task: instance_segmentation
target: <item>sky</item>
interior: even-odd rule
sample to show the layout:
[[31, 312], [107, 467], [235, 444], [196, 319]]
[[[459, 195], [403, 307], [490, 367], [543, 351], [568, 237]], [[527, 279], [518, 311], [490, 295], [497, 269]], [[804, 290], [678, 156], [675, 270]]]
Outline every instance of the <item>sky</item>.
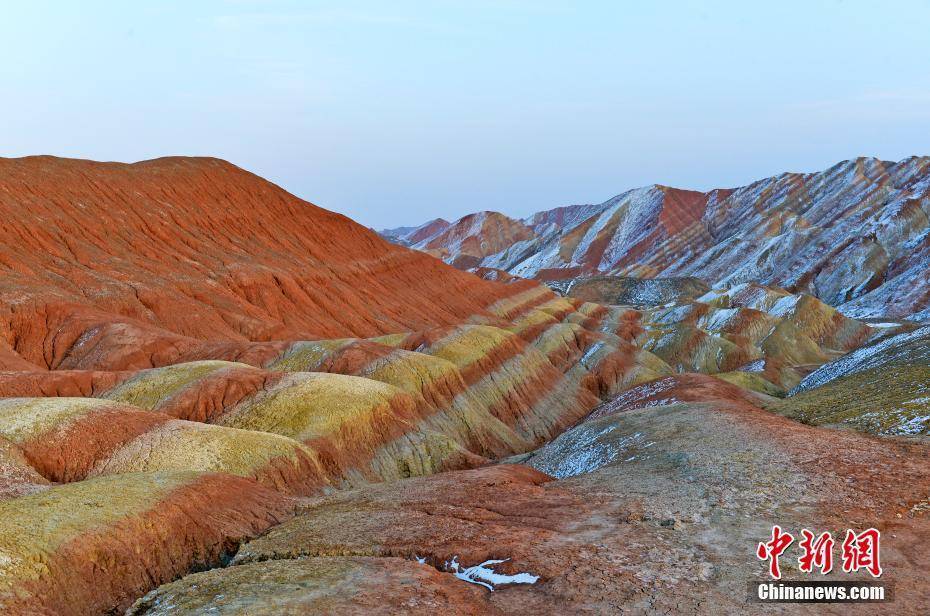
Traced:
[[739, 185], [785, 171], [815, 171], [863, 154], [893, 160], [930, 153], [930, 0], [876, 3], [851, 1], [759, 2], [476, 0], [295, 2], [267, 0], [1, 2], [0, 25], [0, 157], [40, 154], [129, 162], [169, 155], [201, 155], [221, 157], [264, 177], [303, 198], [376, 228], [412, 225], [440, 216], [451, 220], [477, 210], [495, 210], [517, 216], [572, 203], [598, 203], [629, 188], [655, 183], [702, 190]]

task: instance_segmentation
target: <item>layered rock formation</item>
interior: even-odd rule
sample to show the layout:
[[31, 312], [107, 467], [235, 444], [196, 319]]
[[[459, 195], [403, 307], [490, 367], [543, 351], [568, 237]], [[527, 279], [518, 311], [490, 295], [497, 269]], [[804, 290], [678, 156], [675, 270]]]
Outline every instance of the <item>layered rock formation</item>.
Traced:
[[[0, 312], [0, 611], [25, 614], [160, 613], [512, 613], [676, 610], [745, 612], [745, 584], [762, 570], [752, 551], [772, 522], [828, 528], [868, 523], [890, 534], [887, 563], [898, 586], [897, 611], [916, 613], [927, 601], [926, 554], [912, 548], [927, 538], [929, 398], [923, 403], [928, 333], [910, 323], [869, 323], [845, 315], [812, 295], [754, 283], [708, 288], [687, 278], [669, 287], [636, 281], [592, 290], [638, 297], [624, 307], [562, 295], [529, 280], [484, 281], [427, 255], [389, 244], [351, 221], [308, 204], [221, 160], [171, 159], [126, 165], [38, 158], [0, 162], [0, 203], [8, 223], [0, 223]], [[525, 231], [514, 225], [489, 244], [461, 242], [470, 259], [497, 249]], [[462, 225], [438, 224], [448, 236], [464, 238]], [[479, 215], [468, 224], [485, 228], [496, 217]]]
[[[574, 205], [541, 212], [519, 221], [500, 214], [483, 213], [464, 218], [444, 228], [422, 227], [398, 235], [399, 241], [437, 255], [455, 266], [502, 269], [527, 279], [558, 280], [602, 274], [647, 277], [696, 276], [717, 287], [749, 282], [780, 286], [792, 292], [807, 292], [855, 317], [914, 315], [925, 319], [930, 302], [930, 157], [912, 157], [896, 163], [869, 158], [846, 161], [819, 173], [784, 173], [743, 187], [699, 193], [656, 185], [625, 192], [599, 205]], [[487, 224], [470, 224], [480, 216]], [[514, 241], [500, 245], [509, 236]]]
[[[917, 543], [929, 535], [926, 494], [912, 487], [930, 482], [930, 445], [887, 441], [804, 426], [761, 409], [759, 400], [739, 388], [701, 374], [673, 377], [665, 392], [676, 399], [641, 407], [656, 399], [650, 395], [594, 416], [534, 453], [515, 459], [536, 467], [503, 465], [367, 487], [306, 501], [292, 519], [239, 549], [229, 573], [219, 570], [191, 575], [151, 593], [134, 605], [133, 614], [170, 614], [173, 605], [189, 612], [213, 608], [221, 613], [269, 613], [303, 609], [355, 613], [398, 613], [428, 609], [456, 614], [623, 613], [764, 614], [772, 608], [748, 602], [747, 582], [764, 579], [767, 565], [756, 558], [753, 549], [776, 522], [788, 528], [838, 529], [873, 522], [883, 530], [883, 566], [896, 573], [895, 613], [918, 614], [925, 608], [928, 590], [922, 568], [930, 564], [927, 552]], [[794, 558], [782, 559], [785, 579], [804, 579]], [[849, 614], [850, 606], [820, 604], [818, 613]], [[869, 576], [832, 573], [827, 580], [865, 579]]]
[[345, 336], [366, 336], [459, 323], [473, 315], [491, 316], [484, 310], [495, 301], [515, 293], [442, 266], [434, 259], [392, 246], [358, 224], [296, 198], [277, 187], [226, 162], [213, 159], [160, 159], [130, 165], [34, 157], [0, 160], [0, 271], [0, 367], [45, 369], [80, 368], [133, 369], [174, 363], [183, 357], [242, 353], [246, 342]]
[[[289, 516], [295, 495], [476, 466], [539, 446], [583, 417], [602, 395], [670, 371], [666, 363], [631, 343], [631, 325], [620, 312], [561, 298], [535, 283], [495, 284], [451, 268], [426, 255], [394, 247], [353, 222], [310, 205], [229, 164], [214, 160], [170, 159], [127, 165], [42, 158], [1, 161], [0, 205], [3, 209], [2, 360], [0, 415], [2, 493], [11, 512], [4, 535], [0, 603], [7, 611], [77, 613], [122, 609], [147, 589], [195, 568], [220, 564], [238, 542]], [[176, 529], [185, 517], [204, 518], [204, 528]], [[150, 529], [128, 541], [140, 523]], [[33, 522], [28, 534], [21, 536], [25, 519]]]
[[595, 303], [615, 305], [627, 305], [639, 308], [645, 308], [669, 304], [678, 304], [701, 297], [711, 290], [704, 281], [694, 277], [653, 279], [616, 276], [594, 276], [550, 282], [550, 286], [566, 295]]

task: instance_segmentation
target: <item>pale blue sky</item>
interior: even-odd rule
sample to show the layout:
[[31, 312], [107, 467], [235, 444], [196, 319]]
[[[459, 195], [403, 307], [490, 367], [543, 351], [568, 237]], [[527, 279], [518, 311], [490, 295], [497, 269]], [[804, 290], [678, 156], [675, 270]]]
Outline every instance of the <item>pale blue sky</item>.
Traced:
[[811, 171], [860, 154], [893, 159], [930, 152], [930, 2], [584, 2], [444, 0], [431, 1], [303, 2], [233, 0], [125, 2], [32, 1], [0, 4], [0, 155], [52, 154], [95, 159], [131, 161], [173, 154], [219, 156], [257, 173], [302, 197], [379, 229], [492, 208], [515, 216], [570, 203], [599, 202], [625, 189], [655, 182], [700, 189], [741, 184], [783, 171]]

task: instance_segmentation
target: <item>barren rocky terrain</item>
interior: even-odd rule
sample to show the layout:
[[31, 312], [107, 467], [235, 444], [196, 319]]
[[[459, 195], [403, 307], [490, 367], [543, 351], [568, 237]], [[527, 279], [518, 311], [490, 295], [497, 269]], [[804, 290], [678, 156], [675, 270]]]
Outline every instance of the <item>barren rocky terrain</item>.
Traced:
[[[400, 246], [219, 159], [175, 158], [127, 164], [36, 157], [0, 160], [0, 611], [13, 614], [596, 613], [878, 613], [870, 605], [762, 605], [751, 601], [748, 584], [769, 578], [755, 550], [777, 524], [793, 532], [879, 528], [884, 581], [895, 584], [893, 614], [922, 614], [930, 601], [930, 336], [927, 325], [928, 159], [850, 161], [821, 174], [779, 176], [745, 188], [704, 194], [657, 187], [626, 193], [601, 206], [572, 206], [518, 221], [483, 214], [394, 233]], [[796, 553], [782, 556], [783, 579], [821, 579], [799, 571]], [[835, 569], [826, 580], [872, 579]]]

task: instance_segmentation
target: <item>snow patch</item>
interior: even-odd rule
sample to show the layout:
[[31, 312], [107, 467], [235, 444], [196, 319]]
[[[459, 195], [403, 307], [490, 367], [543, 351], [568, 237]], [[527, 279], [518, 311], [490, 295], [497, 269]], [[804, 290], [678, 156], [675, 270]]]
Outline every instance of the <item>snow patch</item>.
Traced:
[[925, 432], [930, 421], [930, 415], [914, 417], [907, 421], [896, 426], [890, 433], [897, 435], [917, 435]]
[[498, 573], [493, 570], [492, 566], [506, 562], [511, 559], [491, 559], [474, 566], [462, 569], [455, 556], [452, 560], [445, 563], [445, 568], [459, 579], [469, 583], [484, 586], [493, 593], [496, 586], [515, 584], [533, 584], [537, 582], [539, 577], [526, 572], [509, 575]]
[[598, 341], [589, 348], [582, 357], [579, 361], [582, 365], [587, 366], [587, 362], [599, 351], [605, 346], [605, 342], [601, 341]]
[[778, 299], [768, 311], [768, 313], [774, 316], [784, 317], [794, 310], [802, 295], [793, 295]]
[[621, 454], [629, 455], [634, 450], [644, 448], [645, 434], [637, 432], [630, 436], [617, 439], [603, 438], [618, 428], [614, 423], [599, 431], [589, 429], [583, 425], [563, 434], [542, 449], [543, 454], [529, 462], [532, 466], [554, 477], [561, 479], [594, 471], [616, 461], [621, 461]]
[[765, 367], [765, 358], [761, 359], [755, 360], [739, 368], [740, 371], [745, 372], [760, 372], [764, 371]]

